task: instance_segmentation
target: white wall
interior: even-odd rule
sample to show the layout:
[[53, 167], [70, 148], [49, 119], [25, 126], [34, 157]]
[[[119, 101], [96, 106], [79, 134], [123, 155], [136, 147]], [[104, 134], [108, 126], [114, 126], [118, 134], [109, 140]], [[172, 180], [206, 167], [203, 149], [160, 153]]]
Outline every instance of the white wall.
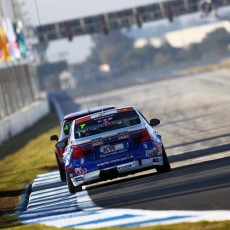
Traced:
[[50, 107], [49, 109], [49, 104], [47, 98], [35, 102], [25, 107], [21, 110], [11, 115], [4, 118], [4, 119], [0, 120], [0, 144], [4, 141], [5, 141], [18, 134], [34, 124], [41, 118], [47, 114], [49, 113]]

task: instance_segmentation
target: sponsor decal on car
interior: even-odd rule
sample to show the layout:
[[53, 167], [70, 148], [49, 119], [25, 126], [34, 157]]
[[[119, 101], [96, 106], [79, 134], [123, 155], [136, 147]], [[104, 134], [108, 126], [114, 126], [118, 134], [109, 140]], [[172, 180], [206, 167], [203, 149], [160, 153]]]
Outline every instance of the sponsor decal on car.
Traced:
[[132, 164], [128, 164], [120, 166], [117, 167], [117, 168], [120, 172], [120, 170], [124, 170], [132, 167]]
[[127, 108], [125, 108], [117, 109], [117, 111], [118, 113], [127, 112], [133, 111], [133, 108], [131, 107]]
[[82, 124], [80, 124], [80, 128], [83, 129], [84, 129], [85, 125], [84, 123]]
[[76, 124], [79, 124], [83, 122], [88, 121], [92, 118], [88, 115], [88, 116], [81, 118], [76, 119]]
[[127, 150], [124, 145], [123, 143], [118, 143], [120, 144], [110, 145], [106, 145], [100, 146], [100, 153], [101, 151], [100, 158], [101, 158], [110, 156], [122, 153], [122, 152], [126, 152]]
[[63, 129], [64, 131], [68, 131], [69, 129], [69, 124], [68, 123], [64, 125]]
[[155, 152], [155, 148], [151, 149], [153, 150], [146, 150], [145, 152], [145, 156], [151, 158], [157, 155], [156, 150]]
[[119, 143], [121, 144], [111, 145], [104, 145], [100, 147], [100, 151], [103, 153], [108, 153], [123, 149], [124, 149], [124, 147], [123, 143]]
[[76, 176], [75, 181], [78, 182], [83, 180], [83, 177], [81, 175], [80, 177], [77, 177]]
[[71, 165], [68, 166], [70, 167], [66, 167], [66, 171], [69, 172], [73, 171], [74, 169], [75, 168]]
[[130, 138], [129, 137], [129, 135], [128, 131], [122, 131], [124, 132], [120, 132], [116, 135], [118, 135], [118, 140], [122, 140]]
[[110, 161], [107, 161], [97, 164], [97, 167], [100, 167], [112, 164], [121, 162], [132, 159], [133, 158], [135, 157], [132, 155], [124, 157], [121, 158], [115, 159], [114, 159]]
[[93, 148], [94, 147], [99, 146], [103, 144], [104, 143], [102, 138], [95, 138], [97, 139], [93, 139], [91, 140]]
[[81, 164], [84, 164], [84, 160], [85, 162], [84, 158], [81, 158], [80, 161]]
[[127, 149], [123, 149], [123, 150], [116, 151], [104, 154], [100, 154], [100, 158], [106, 157], [118, 154], [125, 152], [127, 152]]
[[78, 177], [78, 175], [86, 174], [88, 170], [86, 169], [88, 168], [75, 168], [75, 173]]

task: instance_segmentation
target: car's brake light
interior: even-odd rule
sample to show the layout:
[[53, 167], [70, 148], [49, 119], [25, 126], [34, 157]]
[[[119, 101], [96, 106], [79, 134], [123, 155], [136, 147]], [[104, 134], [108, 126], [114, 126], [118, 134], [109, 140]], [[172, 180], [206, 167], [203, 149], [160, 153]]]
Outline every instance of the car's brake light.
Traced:
[[134, 137], [133, 141], [137, 143], [140, 142], [144, 142], [153, 140], [149, 133], [147, 129], [142, 129], [139, 135]]
[[72, 158], [75, 159], [83, 157], [88, 155], [89, 153], [90, 155], [91, 149], [89, 148], [82, 148], [79, 146], [74, 146], [72, 152]]

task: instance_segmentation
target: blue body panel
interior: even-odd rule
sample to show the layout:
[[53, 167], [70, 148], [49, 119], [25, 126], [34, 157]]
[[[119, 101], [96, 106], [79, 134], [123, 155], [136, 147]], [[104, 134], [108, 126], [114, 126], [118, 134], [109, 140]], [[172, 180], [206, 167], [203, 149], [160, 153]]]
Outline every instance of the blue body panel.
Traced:
[[[161, 147], [161, 143], [154, 143], [154, 141], [150, 141], [137, 143], [133, 140], [136, 136], [140, 134], [140, 131], [135, 131], [137, 132], [130, 133], [127, 138], [120, 140], [119, 136], [115, 136], [110, 138], [102, 139], [101, 145], [95, 146], [93, 142], [89, 143], [83, 144], [79, 147], [83, 150], [86, 149], [91, 149], [90, 153], [84, 157], [76, 159], [72, 159], [70, 156], [69, 166], [72, 168], [71, 173], [80, 175], [98, 170], [101, 170], [111, 168], [127, 163], [139, 160], [152, 158], [158, 156], [159, 150]], [[79, 173], [74, 169], [85, 169]]]

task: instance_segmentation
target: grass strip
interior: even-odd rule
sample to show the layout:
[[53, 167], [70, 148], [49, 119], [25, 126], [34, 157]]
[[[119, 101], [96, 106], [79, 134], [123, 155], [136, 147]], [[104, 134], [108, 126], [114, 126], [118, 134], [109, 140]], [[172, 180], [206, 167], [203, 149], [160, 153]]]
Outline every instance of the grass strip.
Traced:
[[60, 131], [56, 114], [49, 114], [34, 125], [34, 126], [27, 129], [22, 133], [7, 141], [0, 146], [0, 176], [1, 174], [0, 181], [1, 186], [0, 189], [0, 216], [10, 213], [14, 212], [16, 208], [23, 190], [24, 185], [31, 183], [36, 175], [47, 171], [56, 168], [56, 164], [54, 152], [54, 142], [50, 142], [49, 138], [51, 134], [58, 134]]

